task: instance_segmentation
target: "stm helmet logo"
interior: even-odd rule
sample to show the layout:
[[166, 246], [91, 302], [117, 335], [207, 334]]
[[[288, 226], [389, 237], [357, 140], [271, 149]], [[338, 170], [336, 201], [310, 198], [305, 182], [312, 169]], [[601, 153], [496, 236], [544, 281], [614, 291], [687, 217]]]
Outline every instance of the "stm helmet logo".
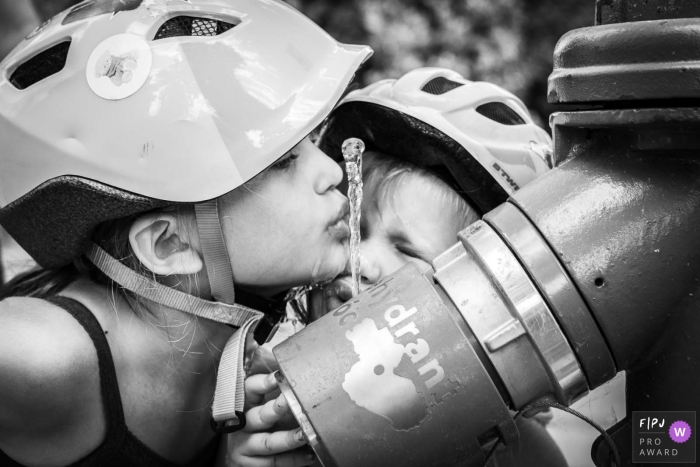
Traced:
[[515, 191], [519, 190], [519, 186], [510, 176], [498, 163], [494, 162], [493, 166], [512, 188]]

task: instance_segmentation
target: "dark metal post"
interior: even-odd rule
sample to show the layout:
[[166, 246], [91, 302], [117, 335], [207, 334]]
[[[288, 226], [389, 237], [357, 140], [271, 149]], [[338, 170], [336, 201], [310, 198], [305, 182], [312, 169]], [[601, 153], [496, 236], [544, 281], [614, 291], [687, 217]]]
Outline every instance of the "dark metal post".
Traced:
[[[590, 110], [556, 113], [551, 120], [560, 169], [516, 198], [518, 204], [542, 232], [569, 270], [606, 338], [619, 369], [627, 369], [627, 419], [611, 430], [627, 466], [631, 463], [632, 433], [629, 419], [634, 411], [697, 410], [700, 405], [700, 246], [700, 100], [700, 1], [656, 1], [598, 0], [596, 7], [597, 26], [571, 31], [560, 40], [555, 51], [555, 68], [549, 80], [549, 102], [588, 105]], [[607, 465], [610, 458], [607, 443], [597, 441], [593, 454], [598, 465]], [[556, 199], [570, 199], [570, 203], [551, 203]]]

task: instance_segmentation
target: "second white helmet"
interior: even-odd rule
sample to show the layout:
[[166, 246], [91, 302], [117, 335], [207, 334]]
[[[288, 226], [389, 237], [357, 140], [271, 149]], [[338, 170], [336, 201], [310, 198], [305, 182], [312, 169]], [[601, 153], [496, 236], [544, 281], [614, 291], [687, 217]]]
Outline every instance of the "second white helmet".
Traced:
[[547, 132], [534, 123], [525, 105], [515, 95], [491, 83], [469, 81], [456, 72], [442, 68], [418, 68], [397, 79], [383, 80], [348, 94], [333, 111], [322, 132], [320, 146], [329, 154], [340, 154], [340, 146], [347, 137], [362, 138], [368, 149], [376, 149], [415, 163], [439, 174], [456, 188], [482, 214], [496, 207], [527, 183], [552, 168], [552, 142]]

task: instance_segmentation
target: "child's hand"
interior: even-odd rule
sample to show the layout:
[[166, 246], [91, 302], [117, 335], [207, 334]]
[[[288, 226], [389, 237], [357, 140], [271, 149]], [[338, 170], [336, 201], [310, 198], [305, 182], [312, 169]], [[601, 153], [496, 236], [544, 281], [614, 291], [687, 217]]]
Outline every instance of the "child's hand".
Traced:
[[277, 398], [270, 400], [262, 405], [266, 395], [276, 390], [278, 386], [273, 374], [249, 376], [245, 381], [246, 397], [246, 406], [251, 407], [246, 413], [247, 424], [242, 430], [228, 435], [225, 443], [226, 447], [226, 467], [297, 467], [310, 465], [315, 462], [316, 458], [308, 449], [297, 449], [307, 444], [300, 428], [277, 431], [268, 431], [289, 414], [289, 407], [284, 396], [280, 394]]

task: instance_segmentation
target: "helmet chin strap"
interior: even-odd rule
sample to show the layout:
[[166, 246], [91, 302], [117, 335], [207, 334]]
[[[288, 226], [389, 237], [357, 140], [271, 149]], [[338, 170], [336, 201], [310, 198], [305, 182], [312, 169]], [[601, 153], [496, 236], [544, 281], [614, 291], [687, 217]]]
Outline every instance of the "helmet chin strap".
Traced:
[[137, 273], [114, 258], [94, 243], [90, 244], [85, 254], [92, 263], [113, 281], [128, 290], [143, 298], [174, 309], [203, 318], [238, 327], [226, 344], [220, 362], [212, 410], [213, 415], [212, 428], [219, 432], [231, 432], [243, 428], [245, 421], [243, 414], [244, 401], [245, 357], [246, 338], [263, 316], [262, 312], [234, 303], [234, 290], [232, 270], [219, 220], [217, 201], [212, 200], [195, 205], [195, 210], [202, 251], [210, 282], [212, 295], [216, 301], [208, 301], [166, 286]]
[[[229, 339], [222, 354], [212, 408], [212, 428], [216, 431], [229, 432], [241, 429], [245, 426], [244, 408], [245, 350], [246, 339], [249, 333], [253, 331], [263, 316], [262, 312], [256, 312], [255, 316], [247, 319]], [[203, 258], [208, 275], [212, 297], [218, 302], [235, 305], [234, 281], [231, 263], [221, 226], [218, 207], [218, 198], [194, 205]]]
[[217, 199], [215, 199], [194, 205], [198, 231], [204, 262], [208, 275], [212, 296], [216, 301], [231, 304], [235, 303], [234, 283], [231, 263], [226, 246], [220, 222]]

